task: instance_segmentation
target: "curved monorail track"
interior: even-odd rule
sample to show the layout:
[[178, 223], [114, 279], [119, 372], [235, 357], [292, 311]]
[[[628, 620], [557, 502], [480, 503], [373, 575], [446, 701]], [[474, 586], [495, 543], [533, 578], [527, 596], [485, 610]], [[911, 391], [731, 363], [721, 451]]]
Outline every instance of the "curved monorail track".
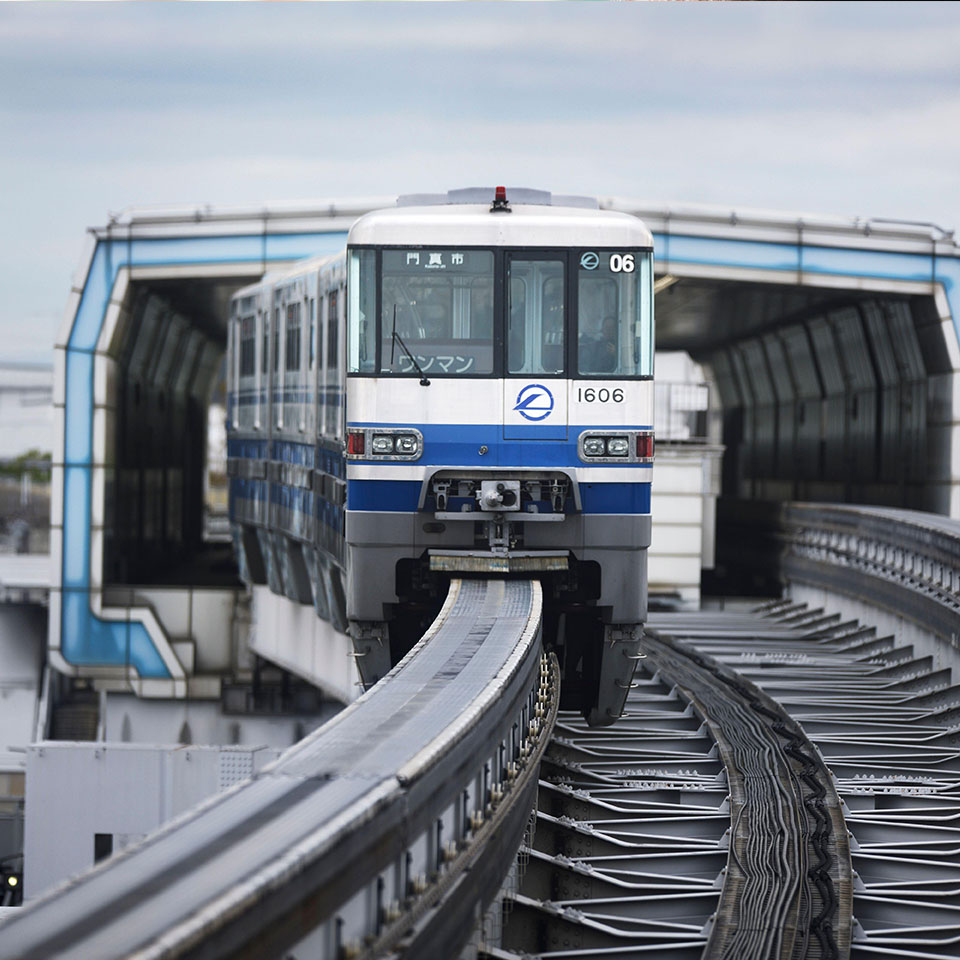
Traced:
[[[860, 596], [914, 593], [913, 622], [948, 644], [944, 654], [915, 650], [856, 622], [784, 599], [759, 608], [655, 615], [623, 717], [612, 728], [590, 729], [578, 715], [557, 714], [558, 668], [540, 649], [541, 598], [536, 582], [454, 582], [440, 617], [408, 657], [360, 700], [255, 777], [47, 896], [2, 927], [0, 957], [283, 957], [337, 960], [365, 957], [632, 958], [675, 960], [944, 960], [960, 956], [960, 691], [944, 661], [953, 638], [942, 635], [960, 605], [960, 529], [942, 529], [903, 512], [852, 535], [852, 511], [826, 507], [822, 534], [814, 507], [788, 515], [785, 554], [795, 573], [814, 585], [830, 575]], [[494, 908], [477, 935], [477, 920], [500, 893], [505, 924]], [[923, 550], [934, 551], [936, 563], [919, 562]]]
[[215, 798], [87, 874], [56, 889], [3, 926], [0, 955], [5, 960], [210, 957], [346, 958], [400, 950], [408, 957], [456, 956], [500, 886], [524, 834], [536, 789], [536, 770], [559, 695], [556, 665], [540, 655], [541, 597], [537, 582], [453, 582], [443, 611], [425, 636], [393, 671], [359, 700], [247, 782]]

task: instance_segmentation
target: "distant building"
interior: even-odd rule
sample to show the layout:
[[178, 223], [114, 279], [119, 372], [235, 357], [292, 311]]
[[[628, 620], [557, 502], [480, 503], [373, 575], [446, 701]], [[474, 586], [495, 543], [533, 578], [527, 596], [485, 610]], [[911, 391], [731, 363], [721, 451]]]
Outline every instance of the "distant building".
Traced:
[[51, 453], [53, 444], [53, 365], [0, 362], [0, 460], [12, 459], [32, 449]]

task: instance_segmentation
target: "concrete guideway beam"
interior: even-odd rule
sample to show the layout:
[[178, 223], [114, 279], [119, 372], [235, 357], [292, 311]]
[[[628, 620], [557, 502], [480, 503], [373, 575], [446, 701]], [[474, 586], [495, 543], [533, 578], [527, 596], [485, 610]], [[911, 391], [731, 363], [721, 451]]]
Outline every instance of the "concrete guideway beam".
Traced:
[[288, 951], [337, 960], [373, 943], [383, 952], [402, 942], [408, 957], [456, 956], [499, 887], [524, 833], [536, 787], [537, 773], [559, 703], [559, 671], [541, 652], [542, 596], [536, 581], [453, 581], [443, 610], [424, 637], [384, 679], [345, 710], [250, 779], [213, 798], [92, 870], [34, 902], [3, 925], [0, 959], [151, 957], [285, 956]]

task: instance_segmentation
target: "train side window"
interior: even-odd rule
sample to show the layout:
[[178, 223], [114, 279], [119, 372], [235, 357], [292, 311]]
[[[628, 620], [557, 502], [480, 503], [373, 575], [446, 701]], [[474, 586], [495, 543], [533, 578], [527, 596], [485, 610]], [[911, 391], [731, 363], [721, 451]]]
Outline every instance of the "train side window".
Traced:
[[349, 256], [348, 348], [348, 370], [354, 373], [371, 373], [375, 371], [376, 359], [376, 252], [372, 250], [353, 250]]
[[279, 307], [276, 307], [274, 311], [273, 348], [273, 362], [272, 366], [275, 373], [279, 370], [280, 336], [279, 331], [281, 320], [281, 312]]
[[328, 301], [327, 351], [327, 368], [334, 371], [338, 365], [338, 343], [339, 339], [338, 308], [338, 300], [337, 291], [335, 290], [329, 294]]
[[323, 293], [329, 278], [322, 278], [317, 301], [317, 365], [318, 369], [317, 382], [317, 435], [323, 435], [325, 431], [327, 396], [328, 390], [326, 368], [326, 359], [324, 353], [326, 341], [326, 325], [330, 319], [326, 314], [328, 307], [328, 297]]
[[285, 354], [285, 371], [300, 371], [300, 350], [301, 340], [300, 307], [299, 303], [288, 304], [286, 311]]
[[270, 324], [270, 319], [268, 310], [262, 313], [262, 335], [261, 358], [261, 374], [266, 375], [268, 371], [268, 367]]
[[338, 435], [338, 418], [340, 414], [339, 393], [339, 335], [338, 292], [334, 290], [329, 293], [327, 303], [326, 376], [326, 400], [325, 431], [328, 436], [334, 437]]
[[255, 319], [252, 315], [241, 319], [239, 327], [240, 339], [240, 350], [239, 377], [245, 377], [254, 376], [256, 368], [255, 360], [256, 340]]
[[[284, 425], [284, 374], [285, 366], [281, 358], [281, 349], [286, 345], [281, 330], [284, 323], [284, 311], [277, 305], [274, 309], [273, 342], [272, 341], [273, 356], [272, 364], [273, 374], [271, 388], [273, 395], [274, 428], [282, 429]], [[281, 296], [278, 290], [277, 299]]]

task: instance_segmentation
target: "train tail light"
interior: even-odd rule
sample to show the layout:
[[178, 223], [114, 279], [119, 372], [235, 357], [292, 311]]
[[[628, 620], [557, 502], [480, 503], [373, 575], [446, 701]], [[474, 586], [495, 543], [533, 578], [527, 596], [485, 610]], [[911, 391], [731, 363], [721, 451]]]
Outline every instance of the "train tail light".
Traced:
[[348, 430], [347, 437], [347, 451], [348, 455], [361, 456], [365, 454], [365, 432], [362, 430]]
[[636, 437], [636, 455], [638, 460], [647, 461], [652, 461], [654, 457], [654, 435], [651, 431], [644, 433], [638, 433]]

